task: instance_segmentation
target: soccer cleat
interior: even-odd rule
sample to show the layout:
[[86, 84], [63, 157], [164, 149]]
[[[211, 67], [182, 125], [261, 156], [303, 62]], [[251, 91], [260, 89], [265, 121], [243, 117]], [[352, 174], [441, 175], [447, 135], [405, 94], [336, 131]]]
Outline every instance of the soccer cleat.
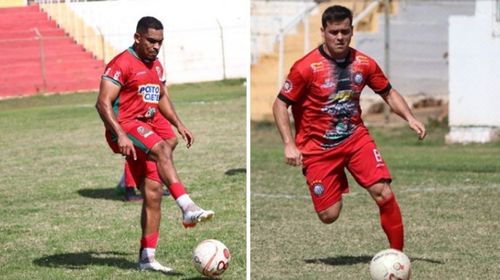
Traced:
[[183, 219], [182, 223], [185, 228], [195, 227], [197, 223], [203, 222], [211, 219], [214, 215], [214, 211], [208, 210], [204, 210], [198, 207], [197, 205], [193, 204], [185, 211], [183, 213]]
[[132, 202], [141, 201], [143, 200], [143, 196], [139, 194], [136, 194], [135, 188], [125, 188], [124, 199], [127, 202]]
[[139, 270], [144, 271], [142, 270], [147, 270], [156, 271], [164, 273], [168, 273], [174, 270], [172, 268], [161, 265], [158, 261], [154, 260], [153, 260], [149, 262], [139, 262]]

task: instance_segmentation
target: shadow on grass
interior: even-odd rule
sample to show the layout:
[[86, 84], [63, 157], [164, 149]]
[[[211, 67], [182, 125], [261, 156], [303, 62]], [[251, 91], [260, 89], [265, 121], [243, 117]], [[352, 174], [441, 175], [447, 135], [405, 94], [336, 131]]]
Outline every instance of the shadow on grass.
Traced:
[[411, 262], [420, 261], [436, 264], [444, 264], [444, 262], [442, 261], [432, 259], [424, 258], [410, 257]]
[[122, 256], [130, 255], [125, 253], [112, 251], [105, 252], [85, 251], [87, 252], [66, 253], [56, 254], [43, 257], [33, 260], [34, 265], [56, 268], [77, 269], [85, 269], [89, 266], [108, 266], [117, 267], [123, 269], [137, 269], [137, 263], [131, 262]]
[[[334, 266], [349, 265], [353, 265], [361, 263], [370, 263], [372, 256], [364, 255], [362, 256], [342, 256], [332, 257], [317, 259], [305, 259], [304, 262], [312, 264], [318, 264], [320, 263]], [[425, 258], [410, 258], [411, 262], [420, 261], [427, 262], [435, 264], [444, 264], [444, 262], [437, 260]]]
[[[122, 256], [131, 255], [126, 253], [113, 251], [102, 252], [88, 251], [87, 252], [69, 253], [56, 254], [36, 259], [32, 262], [36, 265], [53, 268], [76, 269], [86, 269], [91, 266], [103, 266], [116, 267], [122, 269], [128, 270], [132, 269], [137, 270], [137, 262], [131, 262]], [[181, 276], [185, 274], [173, 271], [172, 272], [164, 273], [163, 274], [175, 276]]]
[[353, 265], [361, 263], [368, 263], [372, 260], [372, 256], [364, 255], [362, 256], [342, 256], [332, 257], [317, 259], [307, 259], [303, 260], [307, 263], [314, 264], [319, 264], [319, 263], [336, 266], [345, 265]]
[[78, 190], [79, 195], [86, 197], [95, 199], [116, 200], [122, 200], [123, 202], [123, 196], [120, 196], [115, 193], [115, 189], [113, 188], [108, 188], [104, 189], [82, 189]]
[[242, 173], [246, 173], [246, 168], [236, 168], [232, 169], [228, 169], [224, 174], [230, 176], [236, 175]]

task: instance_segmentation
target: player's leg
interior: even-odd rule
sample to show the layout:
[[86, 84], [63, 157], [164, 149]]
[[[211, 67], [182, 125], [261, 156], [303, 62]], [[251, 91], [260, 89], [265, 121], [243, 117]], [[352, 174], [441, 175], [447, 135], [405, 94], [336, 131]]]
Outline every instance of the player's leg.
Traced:
[[314, 160], [307, 159], [308, 163], [305, 168], [304, 166], [303, 172], [306, 178], [313, 203], [319, 219], [326, 224], [330, 224], [336, 221], [340, 215], [343, 203], [342, 200], [342, 194], [348, 191], [348, 183], [346, 175], [343, 169], [343, 164], [341, 159], [337, 157], [331, 157], [327, 155]]
[[187, 193], [184, 186], [181, 182], [179, 178], [173, 162], [172, 154], [172, 150], [169, 145], [166, 144], [164, 140], [155, 144], [151, 149], [149, 153], [149, 157], [156, 162], [159, 176], [162, 181], [167, 185], [173, 197], [183, 212], [183, 225], [186, 227], [193, 227], [198, 223], [212, 218], [215, 212], [203, 210], [195, 204]]
[[340, 214], [342, 207], [343, 203], [342, 200], [340, 200], [325, 210], [322, 211], [317, 213], [318, 216], [321, 221], [326, 224], [330, 224], [336, 221], [338, 218]]
[[402, 251], [404, 246], [404, 229], [402, 217], [399, 205], [396, 200], [394, 194], [391, 189], [389, 182], [383, 181], [366, 188], [379, 207], [380, 219], [381, 225], [389, 241], [391, 248]]
[[124, 197], [125, 201], [131, 202], [136, 201], [142, 201], [143, 197], [139, 194], [136, 193], [137, 184], [130, 170], [130, 166], [127, 161], [125, 161], [124, 168], [124, 172], [122, 176], [123, 177]]
[[[130, 168], [126, 160], [124, 166], [124, 171], [117, 186], [117, 193], [124, 195], [125, 201], [142, 201], [143, 197], [135, 192], [135, 188], [136, 190], [137, 185], [134, 181], [132, 174], [131, 176]], [[174, 134], [173, 136], [168, 136], [171, 138], [164, 138], [165, 142], [171, 147], [172, 151], [174, 150], [178, 143], [178, 141]], [[163, 195], [170, 195], [169, 191], [165, 190]]]
[[152, 270], [164, 272], [168, 272], [172, 270], [171, 268], [161, 265], [155, 258], [156, 250], [158, 242], [161, 217], [161, 202], [163, 194], [162, 183], [146, 178], [142, 187], [141, 188], [144, 198], [141, 215], [141, 226], [142, 230], [141, 245], [139, 253], [139, 268], [142, 270]]
[[380, 219], [381, 225], [389, 241], [390, 247], [395, 249], [402, 250], [404, 245], [404, 231], [402, 218], [399, 206], [390, 187], [391, 177], [389, 170], [374, 142], [370, 135], [366, 132], [359, 136], [352, 144], [353, 151], [347, 166], [356, 181], [368, 191], [379, 207]]

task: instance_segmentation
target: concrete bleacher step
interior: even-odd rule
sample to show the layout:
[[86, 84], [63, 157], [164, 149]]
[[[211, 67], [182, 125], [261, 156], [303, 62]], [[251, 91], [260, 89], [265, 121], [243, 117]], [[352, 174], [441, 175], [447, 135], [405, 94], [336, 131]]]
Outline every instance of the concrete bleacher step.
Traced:
[[[39, 93], [64, 92], [70, 92], [90, 90], [96, 90], [99, 85], [100, 77], [104, 69], [103, 62], [95, 59], [91, 53], [87, 52], [71, 38], [67, 36], [64, 30], [60, 29], [54, 21], [48, 18], [47, 14], [41, 11], [37, 5], [12, 8], [0, 8], [0, 25], [2, 29], [0, 36], [0, 78], [0, 98], [15, 96], [33, 95]], [[45, 63], [42, 72], [41, 61], [41, 45], [43, 41], [43, 55]], [[38, 38], [35, 27], [43, 37], [42, 41]], [[45, 75], [45, 80], [42, 75], [43, 71]]]

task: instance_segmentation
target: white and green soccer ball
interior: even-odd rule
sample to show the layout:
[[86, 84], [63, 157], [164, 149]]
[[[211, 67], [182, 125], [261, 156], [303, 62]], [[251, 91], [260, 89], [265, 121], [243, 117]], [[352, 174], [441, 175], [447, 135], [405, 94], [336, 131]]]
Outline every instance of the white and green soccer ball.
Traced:
[[370, 265], [370, 274], [372, 280], [409, 280], [411, 276], [411, 263], [409, 258], [402, 252], [398, 250], [392, 249], [387, 249], [377, 253], [372, 259]]
[[201, 274], [210, 278], [219, 278], [228, 268], [231, 256], [228, 248], [221, 242], [217, 240], [213, 239], [208, 239], [199, 243], [193, 251], [192, 261], [195, 267]]

